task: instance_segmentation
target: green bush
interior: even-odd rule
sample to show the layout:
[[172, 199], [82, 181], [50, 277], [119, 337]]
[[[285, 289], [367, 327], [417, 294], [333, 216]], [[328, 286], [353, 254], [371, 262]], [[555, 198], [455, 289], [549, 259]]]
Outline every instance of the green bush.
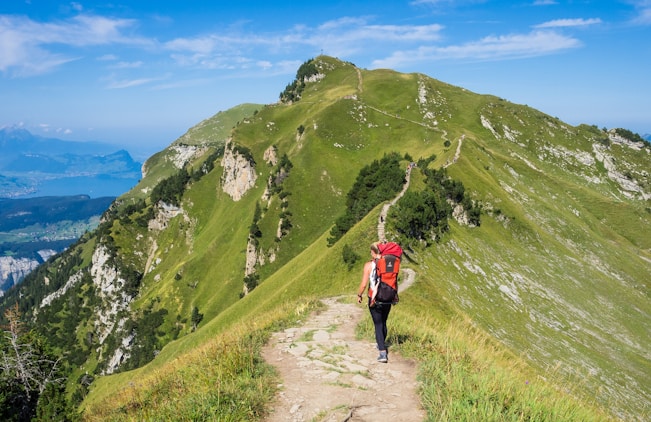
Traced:
[[349, 244], [344, 244], [342, 251], [342, 257], [345, 264], [346, 262], [349, 272], [353, 268], [356, 262], [361, 258]]
[[345, 215], [338, 217], [328, 239], [328, 246], [334, 245], [351, 227], [365, 216], [375, 207], [385, 201], [394, 198], [402, 189], [404, 182], [404, 170], [400, 168], [400, 156], [396, 153], [391, 153], [361, 169], [352, 188], [347, 195]]

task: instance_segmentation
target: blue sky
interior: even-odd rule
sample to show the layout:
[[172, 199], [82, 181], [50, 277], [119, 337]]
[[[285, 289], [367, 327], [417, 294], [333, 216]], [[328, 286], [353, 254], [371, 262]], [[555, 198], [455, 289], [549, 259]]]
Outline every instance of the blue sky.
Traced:
[[35, 134], [73, 140], [95, 140], [127, 145], [130, 151], [147, 155], [166, 147], [190, 127], [220, 111], [245, 102], [273, 104], [304, 61], [323, 53], [351, 62], [365, 69], [391, 68], [401, 72], [418, 72], [480, 94], [492, 94], [513, 102], [529, 105], [573, 125], [584, 123], [610, 128], [623, 127], [643, 135], [651, 130], [651, 0], [605, 1], [518, 0], [512, 1], [471, 0], [341, 1], [158, 1], [154, 2], [121, 0], [65, 2], [49, 0], [1, 0], [0, 5], [0, 126], [20, 125]]

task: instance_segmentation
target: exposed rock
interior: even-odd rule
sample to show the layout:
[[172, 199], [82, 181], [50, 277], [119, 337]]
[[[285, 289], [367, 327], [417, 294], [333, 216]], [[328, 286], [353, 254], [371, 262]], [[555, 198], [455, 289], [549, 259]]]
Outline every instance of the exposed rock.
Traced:
[[[135, 336], [134, 334], [129, 334], [122, 339], [120, 346], [115, 351], [112, 357], [109, 359], [106, 372], [110, 374], [111, 373], [118, 369], [120, 365], [130, 357], [130, 351], [132, 347]], [[122, 330], [124, 323], [126, 323], [126, 319], [119, 320], [118, 327]]]
[[50, 294], [43, 299], [39, 307], [42, 308], [51, 305], [52, 301], [62, 296], [71, 288], [78, 282], [83, 278], [83, 272], [79, 271], [69, 278], [64, 286], [58, 290]]
[[470, 225], [468, 216], [464, 209], [464, 207], [460, 204], [456, 204], [453, 209], [453, 217], [459, 224], [467, 226]]
[[173, 154], [167, 156], [167, 159], [173, 163], [178, 169], [182, 169], [187, 163], [197, 157], [201, 156], [208, 150], [207, 146], [190, 145], [180, 144], [174, 144], [167, 149]]
[[257, 262], [257, 252], [255, 244], [250, 238], [247, 244], [246, 253], [245, 276], [249, 276], [255, 272], [255, 266]]
[[11, 285], [15, 285], [40, 264], [37, 260], [25, 258], [4, 257], [0, 257], [0, 285], [10, 282]]
[[276, 237], [279, 239], [281, 239], [283, 234], [282, 229], [283, 219], [281, 218], [280, 217], [277, 228]]
[[225, 149], [224, 155], [221, 164], [223, 168], [222, 183], [222, 190], [226, 193], [235, 201], [239, 201], [247, 191], [253, 187], [257, 179], [257, 176], [254, 165], [245, 157], [232, 148], [232, 143], [228, 143]]
[[272, 166], [274, 166], [278, 164], [277, 149], [273, 146], [269, 146], [265, 151], [263, 156], [263, 160], [268, 164]]
[[619, 135], [612, 129], [608, 134], [609, 139], [612, 143], [619, 144], [638, 151], [639, 151], [645, 148], [644, 142], [635, 142], [628, 139]]
[[480, 116], [481, 122], [483, 127], [487, 129], [493, 134], [495, 138], [499, 140], [501, 137], [496, 131], [489, 120], [484, 116]]
[[[17, 284], [26, 276], [49, 258], [57, 253], [57, 251], [50, 249], [45, 249], [37, 252], [41, 259], [41, 260], [24, 257], [4, 256], [0, 258], [0, 286], [10, 287]], [[0, 295], [1, 297], [4, 291], [0, 290]]]
[[601, 144], [597, 143], [593, 143], [593, 151], [598, 161], [602, 162], [608, 173], [609, 178], [619, 184], [623, 194], [628, 197], [632, 197], [636, 194], [639, 194], [644, 200], [651, 199], [651, 193], [647, 192], [634, 180], [628, 177], [619, 171], [612, 156], [607, 153], [607, 148]]
[[181, 214], [185, 215], [184, 210], [180, 207], [164, 203], [160, 203], [157, 207], [158, 211], [155, 218], [149, 221], [148, 226], [148, 230], [156, 230], [160, 231], [165, 229], [168, 225], [170, 220], [175, 217]]
[[323, 79], [326, 75], [322, 73], [318, 73], [305, 78], [304, 76], [303, 81], [306, 83], [312, 83], [317, 82]]
[[[110, 263], [111, 256], [107, 248], [101, 245], [95, 249], [92, 258], [92, 262], [90, 273], [98, 295], [101, 300], [101, 305], [97, 308], [97, 312], [95, 322], [95, 330], [98, 336], [99, 343], [102, 344], [111, 333], [116, 333], [119, 326], [117, 318], [120, 313], [127, 310], [133, 298], [128, 295], [124, 292], [124, 287], [126, 280], [122, 278], [117, 268]], [[126, 347], [122, 344], [114, 354], [126, 355], [128, 351]], [[119, 366], [107, 366], [105, 373], [110, 374], [117, 370]], [[116, 360], [115, 355], [110, 360]], [[122, 362], [123, 358], [116, 361]], [[126, 337], [132, 334], [128, 333]]]

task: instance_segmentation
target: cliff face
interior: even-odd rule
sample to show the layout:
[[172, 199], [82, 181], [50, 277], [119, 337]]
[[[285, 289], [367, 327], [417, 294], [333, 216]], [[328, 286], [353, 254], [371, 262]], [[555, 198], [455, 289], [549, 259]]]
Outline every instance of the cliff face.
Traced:
[[24, 258], [17, 258], [9, 256], [0, 257], [0, 296], [2, 296], [3, 292], [17, 284], [27, 275], [39, 266], [43, 262], [48, 261], [46, 260], [57, 252], [53, 250], [43, 250], [39, 252], [39, 256], [43, 259], [40, 261], [36, 259]]
[[[92, 265], [89, 270], [101, 304], [95, 311], [96, 315], [94, 323], [100, 346], [108, 338], [110, 334], [120, 332], [126, 320], [124, 311], [128, 310], [130, 304], [133, 299], [124, 290], [125, 280], [121, 275], [119, 271], [111, 261], [110, 252], [104, 247], [100, 246], [95, 249], [92, 258]], [[129, 355], [129, 350], [133, 336], [129, 333], [124, 333], [115, 337], [121, 338], [121, 347], [117, 348], [111, 357], [105, 373], [109, 374], [115, 371], [119, 366]]]
[[24, 258], [0, 257], [0, 286], [5, 286], [4, 291], [5, 290], [15, 285], [38, 266], [39, 262], [33, 259]]
[[232, 143], [227, 144], [221, 164], [224, 168], [222, 178], [222, 190], [226, 193], [235, 201], [239, 201], [248, 190], [252, 188], [255, 184], [257, 177], [254, 164], [242, 154], [233, 148]]

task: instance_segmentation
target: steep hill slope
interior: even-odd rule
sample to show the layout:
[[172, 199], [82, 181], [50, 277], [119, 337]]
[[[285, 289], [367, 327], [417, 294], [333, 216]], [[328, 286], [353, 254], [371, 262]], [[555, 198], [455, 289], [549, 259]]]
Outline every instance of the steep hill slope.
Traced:
[[[42, 270], [21, 287], [23, 313], [41, 324], [57, 348], [72, 350], [70, 360], [77, 367], [70, 380], [80, 380], [86, 371], [97, 376], [85, 405], [91, 408], [134, 381], [179, 364], [180, 358], [228, 333], [269, 328], [312, 308], [315, 297], [350, 294], [358, 283], [359, 261], [349, 270], [342, 260], [346, 245], [362, 253], [376, 237], [380, 205], [332, 247], [327, 246], [328, 233], [347, 206], [347, 195], [361, 169], [390, 153], [399, 152], [405, 169], [412, 160], [436, 156], [429, 168], [446, 167], [448, 174], [464, 184], [465, 194], [482, 207], [481, 225], [469, 225], [462, 211], [437, 243], [430, 239], [404, 240], [419, 281], [406, 294], [406, 304], [395, 315], [396, 330], [405, 338], [430, 338], [420, 331], [465, 315], [476, 330], [488, 332], [541, 374], [552, 372], [584, 387], [572, 393], [597, 402], [623, 418], [642, 419], [650, 413], [649, 275], [651, 270], [650, 148], [590, 126], [573, 127], [533, 109], [491, 96], [481, 96], [419, 74], [402, 74], [388, 70], [367, 71], [332, 58], [319, 57], [298, 70], [308, 72], [283, 96], [294, 101], [263, 106], [248, 105], [221, 113], [194, 128], [146, 163], [146, 175], [137, 187], [116, 202], [96, 232], [84, 238], [68, 255]], [[402, 204], [398, 202], [387, 216], [386, 237], [399, 236], [395, 223]], [[414, 170], [408, 192], [425, 191], [426, 178]], [[48, 321], [73, 328], [75, 332], [48, 330]], [[136, 371], [103, 376], [139, 367]]]

